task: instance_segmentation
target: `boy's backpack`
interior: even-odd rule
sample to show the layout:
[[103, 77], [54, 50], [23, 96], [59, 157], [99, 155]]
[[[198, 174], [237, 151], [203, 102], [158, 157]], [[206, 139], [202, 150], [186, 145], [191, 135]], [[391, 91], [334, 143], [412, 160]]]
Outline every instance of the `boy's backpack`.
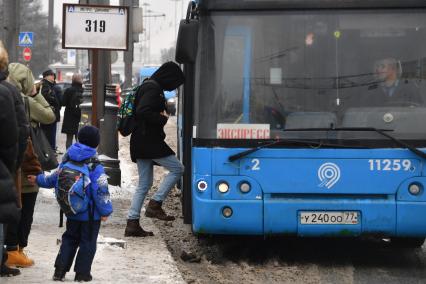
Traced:
[[160, 88], [159, 84], [153, 80], [146, 79], [142, 84], [135, 87], [127, 94], [118, 111], [117, 120], [117, 129], [122, 136], [127, 136], [131, 134], [135, 130], [136, 126], [135, 113], [135, 101], [136, 95], [143, 84], [150, 83], [154, 84]]
[[91, 182], [89, 175], [92, 167], [88, 165], [88, 160], [78, 162], [70, 161], [65, 162], [59, 170], [58, 175], [58, 183], [55, 189], [56, 198], [63, 213], [67, 215], [71, 214], [76, 214], [84, 212], [89, 209], [89, 197], [87, 193], [87, 190]]

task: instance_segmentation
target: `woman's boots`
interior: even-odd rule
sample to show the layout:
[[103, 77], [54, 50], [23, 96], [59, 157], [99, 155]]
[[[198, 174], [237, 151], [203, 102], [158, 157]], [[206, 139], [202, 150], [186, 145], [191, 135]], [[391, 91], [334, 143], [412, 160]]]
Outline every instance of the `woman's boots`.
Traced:
[[127, 237], [140, 237], [153, 236], [153, 232], [147, 231], [146, 231], [141, 227], [139, 223], [139, 219], [129, 219], [128, 218], [127, 223], [125, 230], [125, 234], [123, 234]]
[[145, 215], [146, 217], [155, 218], [166, 221], [172, 221], [176, 219], [172, 216], [167, 215], [162, 208], [162, 202], [157, 201], [153, 199], [152, 198], [149, 202], [145, 212]]

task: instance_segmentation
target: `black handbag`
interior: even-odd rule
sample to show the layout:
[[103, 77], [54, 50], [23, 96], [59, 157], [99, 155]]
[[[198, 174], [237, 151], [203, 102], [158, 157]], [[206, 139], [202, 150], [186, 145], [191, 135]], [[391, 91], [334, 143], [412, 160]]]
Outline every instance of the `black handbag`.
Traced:
[[48, 140], [43, 131], [40, 127], [38, 123], [36, 127], [31, 126], [30, 111], [28, 99], [29, 98], [25, 98], [26, 109], [28, 116], [28, 120], [30, 123], [30, 136], [33, 144], [34, 152], [37, 156], [43, 170], [44, 171], [49, 171], [58, 167], [58, 162], [55, 154]]

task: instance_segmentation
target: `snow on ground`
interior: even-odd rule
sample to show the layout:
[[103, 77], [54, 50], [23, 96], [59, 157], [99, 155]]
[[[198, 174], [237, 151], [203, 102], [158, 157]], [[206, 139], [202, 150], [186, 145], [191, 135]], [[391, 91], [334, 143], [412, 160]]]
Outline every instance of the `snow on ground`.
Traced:
[[[124, 231], [127, 211], [130, 205], [131, 198], [137, 179], [136, 165], [130, 161], [129, 152], [129, 137], [120, 139], [120, 166], [122, 173], [122, 187], [110, 186], [110, 190], [113, 201], [114, 212], [107, 222], [102, 224], [98, 241], [98, 248], [92, 268], [93, 283], [185, 283], [158, 230], [149, 218], [141, 218], [143, 228], [154, 232], [155, 237], [139, 238], [124, 238]], [[52, 282], [52, 277], [54, 270], [54, 262], [59, 249], [60, 241], [64, 228], [59, 228], [59, 207], [54, 196], [53, 189], [41, 189], [36, 203], [33, 225], [29, 239], [29, 245], [26, 249], [27, 254], [36, 261], [33, 267], [21, 269], [21, 275], [8, 278], [0, 278], [0, 283], [41, 283]], [[64, 150], [64, 134], [58, 134], [60, 149]], [[73, 267], [66, 277], [66, 282], [74, 281]], [[154, 177], [154, 183], [158, 183], [161, 177]]]

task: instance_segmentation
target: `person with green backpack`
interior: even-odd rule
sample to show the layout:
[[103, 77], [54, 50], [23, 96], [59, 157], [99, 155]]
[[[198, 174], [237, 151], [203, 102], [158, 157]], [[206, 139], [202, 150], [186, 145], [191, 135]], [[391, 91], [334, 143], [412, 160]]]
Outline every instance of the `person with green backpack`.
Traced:
[[124, 236], [144, 237], [153, 235], [153, 233], [143, 230], [139, 223], [141, 209], [147, 193], [151, 187], [153, 182], [153, 168], [154, 164], [166, 168], [169, 172], [160, 185], [158, 190], [150, 200], [146, 209], [145, 216], [171, 222], [175, 218], [166, 214], [162, 208], [162, 204], [170, 191], [175, 185], [182, 175], [184, 171], [184, 167], [176, 157], [174, 151], [169, 147], [165, 141], [165, 136], [164, 127], [168, 120], [168, 115], [166, 111], [166, 100], [164, 94], [164, 90], [169, 91], [174, 90], [184, 83], [184, 75], [179, 66], [173, 62], [166, 62], [146, 81], [142, 84], [135, 94], [134, 105], [134, 117], [135, 125], [130, 137], [130, 152], [132, 161], [136, 163], [138, 168], [139, 182], [134, 193], [128, 215]]

